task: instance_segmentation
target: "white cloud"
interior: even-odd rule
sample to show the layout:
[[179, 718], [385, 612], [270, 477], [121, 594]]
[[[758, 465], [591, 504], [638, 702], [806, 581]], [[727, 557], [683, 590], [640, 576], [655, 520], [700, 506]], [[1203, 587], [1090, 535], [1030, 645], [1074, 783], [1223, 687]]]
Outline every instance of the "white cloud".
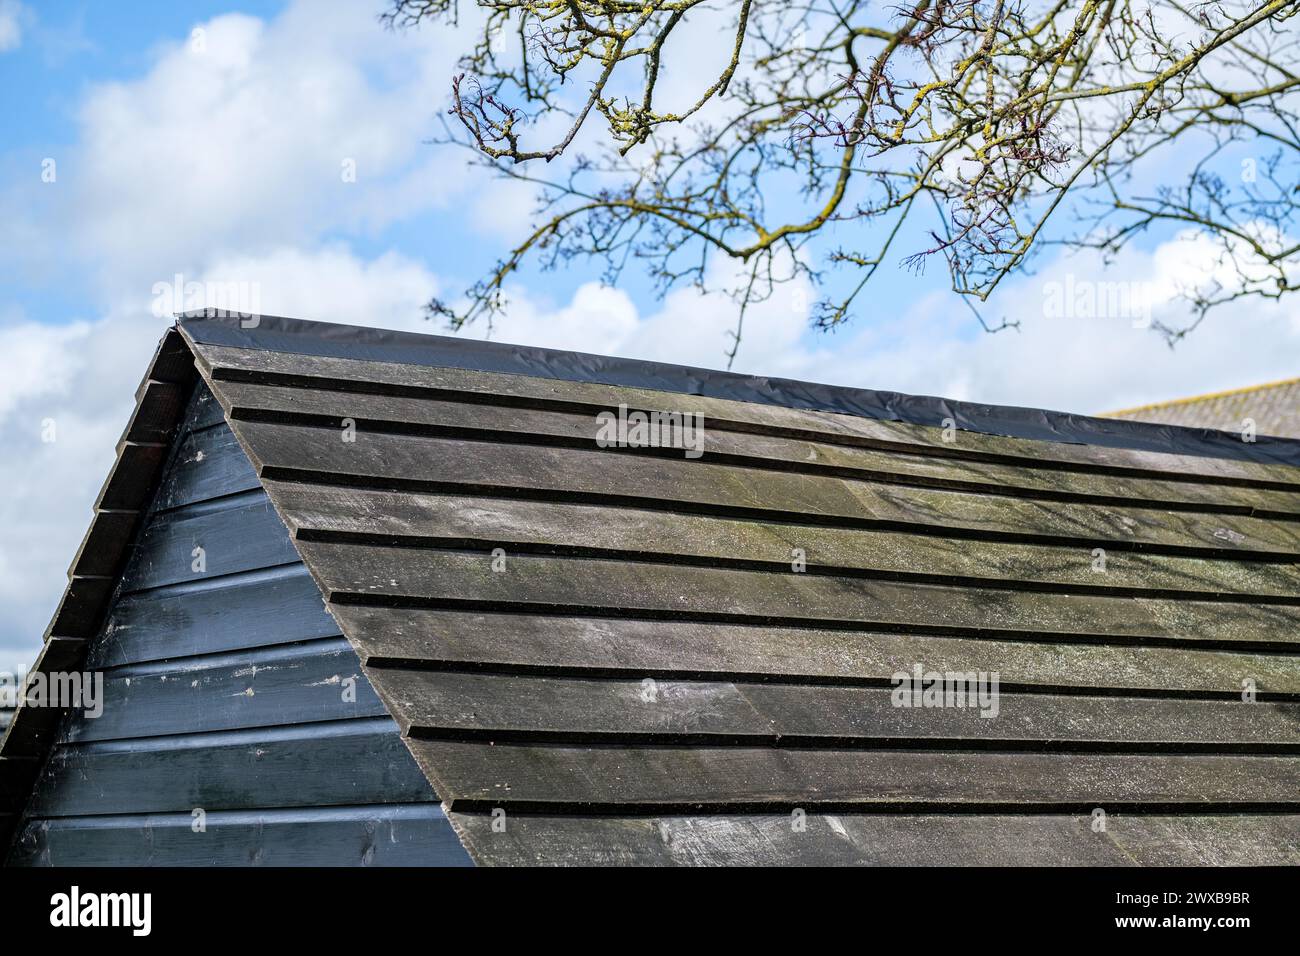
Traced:
[[[0, 605], [7, 609], [0, 630], [0, 670], [14, 670], [29, 664], [64, 588], [65, 572], [90, 521], [92, 504], [114, 459], [114, 449], [133, 407], [133, 396], [156, 344], [170, 321], [153, 317], [133, 298], [99, 320], [52, 326], [21, 320], [0, 327], [0, 445], [7, 453], [0, 457], [0, 528], [4, 528], [0, 557]], [[256, 285], [264, 312], [357, 324], [438, 332], [437, 327], [421, 318], [419, 308], [437, 289], [437, 279], [421, 265], [392, 253], [364, 262], [340, 244], [312, 253], [284, 247], [262, 257], [236, 257], [216, 261], [211, 272], [196, 278], [201, 284], [234, 276]], [[54, 442], [43, 440], [52, 421]]]
[[637, 308], [625, 292], [590, 282], [579, 287], [570, 303], [560, 307], [551, 302], [529, 295], [525, 289], [515, 287], [508, 290], [509, 304], [507, 313], [495, 320], [490, 335], [486, 324], [479, 322], [466, 328], [462, 334], [468, 337], [487, 338], [514, 344], [621, 355], [626, 342], [642, 324]]
[[254, 311], [269, 315], [283, 315], [357, 325], [403, 328], [427, 332], [435, 330], [422, 316], [422, 306], [439, 291], [437, 278], [422, 265], [392, 251], [368, 262], [356, 257], [343, 244], [334, 244], [312, 253], [289, 247], [278, 249], [264, 256], [241, 256], [219, 259], [199, 280], [200, 284], [236, 281], [250, 284], [257, 300]]
[[0, 328], [0, 423], [1, 426], [19, 404], [44, 395], [66, 392], [71, 381], [74, 364], [69, 358], [69, 345], [84, 337], [86, 329], [84, 324], [54, 327], [30, 323], [16, 324]]
[[[718, 291], [701, 294], [693, 285], [674, 289], [649, 313], [643, 316], [626, 292], [592, 281], [578, 287], [570, 304], [559, 307], [518, 286], [507, 287], [507, 312], [494, 321], [491, 337], [497, 341], [631, 357], [673, 363], [717, 367], [725, 364], [738, 309], [732, 298]], [[744, 369], [764, 369], [798, 348], [814, 293], [807, 281], [802, 278], [778, 288], [769, 300], [750, 306], [744, 321], [742, 354]], [[716, 258], [705, 283], [711, 288], [722, 288], [737, 276], [728, 262]], [[488, 337], [487, 326], [480, 322], [464, 330], [465, 336]]]
[[990, 317], [1022, 320], [1021, 328], [993, 334], [973, 333], [968, 313], [947, 296], [930, 296], [892, 324], [878, 322], [860, 330], [821, 362], [798, 359], [806, 375], [828, 381], [961, 399], [1094, 413], [1296, 375], [1294, 356], [1300, 352], [1300, 302], [1245, 299], [1211, 312], [1200, 327], [1172, 350], [1155, 331], [1135, 326], [1142, 313], [1091, 317], [1087, 313], [1054, 317], [1043, 315], [1050, 284], [1109, 282], [1123, 289], [1133, 282], [1156, 297], [1152, 316], [1175, 325], [1187, 320], [1185, 304], [1172, 297], [1175, 290], [1201, 280], [1216, 268], [1216, 253], [1204, 243], [1177, 239], [1164, 243], [1150, 254], [1132, 251], [1111, 267], [1091, 255], [1058, 259], [1032, 277], [1012, 281], [986, 309]]
[[92, 504], [114, 458], [114, 446], [128, 420], [135, 390], [164, 324], [159, 321], [118, 317], [53, 327], [27, 321], [0, 327], [0, 445], [7, 450], [0, 458], [0, 527], [5, 528], [0, 553], [0, 603], [7, 609], [0, 633], [0, 670], [13, 670], [31, 661], [65, 584], [65, 572], [90, 521]]
[[220, 256], [264, 253], [289, 244], [313, 243], [326, 233], [364, 235], [439, 207], [468, 186], [474, 173], [428, 144], [463, 37], [449, 28], [390, 33], [379, 26], [373, 5], [321, 0], [294, 3], [273, 20], [229, 13], [195, 25], [193, 33], [160, 46], [142, 77], [90, 87], [77, 113], [78, 143], [50, 154], [58, 164], [58, 183], [23, 183], [27, 192], [12, 198], [17, 214], [0, 228], [0, 243], [37, 262], [74, 257], [80, 272], [92, 271], [109, 300], [140, 291], [178, 271], [203, 272]]
[[16, 49], [22, 44], [22, 20], [25, 13], [24, 8], [15, 0], [0, 0], [0, 54]]

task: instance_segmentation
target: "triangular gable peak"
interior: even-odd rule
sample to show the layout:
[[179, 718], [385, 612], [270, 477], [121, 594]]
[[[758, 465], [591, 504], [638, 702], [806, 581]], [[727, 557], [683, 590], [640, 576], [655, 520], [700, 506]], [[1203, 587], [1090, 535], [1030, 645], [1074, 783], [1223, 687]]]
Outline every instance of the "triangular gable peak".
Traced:
[[[19, 729], [52, 726], [44, 755], [17, 764], [21, 770], [41, 769], [18, 821], [9, 862], [16, 865], [433, 865], [469, 863], [435, 796], [363, 673], [357, 655], [324, 608], [323, 599], [206, 384], [200, 379], [170, 434], [170, 443], [96, 633], [85, 644], [86, 660], [38, 670], [20, 714]], [[55, 721], [66, 698], [57, 688], [76, 688], [81, 705]]]
[[[1296, 637], [1300, 442], [1241, 443], [1234, 436], [931, 400], [594, 357], [261, 317], [251, 322], [187, 318], [165, 340], [141, 396], [163, 438], [197, 366], [342, 631], [474, 860], [484, 863], [663, 863], [1296, 862], [1300, 830], [1296, 721], [1300, 682]], [[117, 573], [90, 532], [101, 581], [61, 608], [42, 658], [73, 660], [92, 635]], [[42, 761], [53, 732], [22, 712], [4, 743], [5, 780], [21, 780], [15, 761]], [[118, 509], [123, 552], [141, 502], [126, 495]], [[971, 675], [970, 695], [934, 693], [933, 679]], [[130, 485], [151, 486], [143, 464]]]

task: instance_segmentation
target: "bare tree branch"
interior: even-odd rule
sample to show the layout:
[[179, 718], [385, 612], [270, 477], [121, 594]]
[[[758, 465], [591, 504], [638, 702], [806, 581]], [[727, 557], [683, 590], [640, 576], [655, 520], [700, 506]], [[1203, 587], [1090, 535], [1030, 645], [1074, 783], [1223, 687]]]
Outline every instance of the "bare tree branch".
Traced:
[[[1197, 235], [1218, 245], [1222, 267], [1209, 282], [1183, 291], [1191, 322], [1179, 328], [1156, 324], [1174, 342], [1216, 306], [1248, 296], [1279, 298], [1300, 286], [1300, 245], [1294, 237], [1300, 160], [1300, 46], [1292, 26], [1300, 0], [909, 0], [888, 10], [862, 0], [477, 0], [483, 31], [452, 81], [454, 139], [505, 176], [534, 185], [541, 200], [528, 236], [457, 302], [429, 305], [454, 325], [492, 317], [504, 307], [504, 281], [529, 258], [548, 268], [580, 257], [601, 263], [603, 280], [615, 282], [630, 263], [647, 271], [662, 291], [676, 284], [720, 282], [741, 307], [728, 358], [734, 360], [746, 309], [799, 277], [823, 290], [812, 321], [823, 330], [840, 327], [887, 256], [917, 270], [934, 258], [945, 263], [953, 288], [975, 307], [1042, 245], [1059, 244], [1115, 255], [1155, 228]], [[384, 19], [397, 29], [457, 21], [456, 0], [394, 0]], [[894, 251], [903, 235], [929, 237], [915, 249]], [[989, 332], [1017, 326], [1015, 321], [987, 322], [974, 311]], [[668, 75], [681, 106], [666, 104]], [[734, 261], [736, 269], [711, 269], [715, 261]], [[1161, 173], [1176, 167], [1182, 183]]]

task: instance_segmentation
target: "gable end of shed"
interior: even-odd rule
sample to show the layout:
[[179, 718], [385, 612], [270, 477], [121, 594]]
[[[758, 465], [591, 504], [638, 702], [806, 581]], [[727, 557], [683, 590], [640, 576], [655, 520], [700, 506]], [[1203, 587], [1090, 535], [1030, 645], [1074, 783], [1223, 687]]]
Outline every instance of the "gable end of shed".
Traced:
[[467, 865], [469, 861], [440, 806], [315, 585], [178, 331], [166, 334], [137, 395], [137, 407], [123, 439], [33, 672], [43, 675], [84, 674], [102, 683], [93, 708], [75, 710], [23, 702], [0, 744], [0, 848], [8, 848], [8, 865]]

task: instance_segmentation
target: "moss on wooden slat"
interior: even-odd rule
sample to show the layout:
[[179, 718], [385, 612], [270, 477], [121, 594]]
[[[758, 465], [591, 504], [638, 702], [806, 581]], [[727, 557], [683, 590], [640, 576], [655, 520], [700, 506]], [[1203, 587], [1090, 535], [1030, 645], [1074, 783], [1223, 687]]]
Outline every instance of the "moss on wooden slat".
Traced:
[[573, 614], [586, 610], [606, 616], [710, 620], [732, 617], [758, 624], [811, 625], [822, 623], [935, 631], [1094, 636], [1099, 639], [1158, 639], [1300, 650], [1300, 607], [991, 590], [771, 572], [744, 571], [526, 555], [506, 556], [504, 571], [494, 570], [491, 552], [467, 553], [299, 541], [299, 550], [334, 604], [384, 601], [446, 605], [470, 601], [523, 613], [531, 609]]
[[793, 827], [790, 814], [618, 817], [512, 815], [505, 831], [493, 827], [491, 814], [451, 813], [470, 853], [485, 865], [586, 866], [672, 865], [1011, 866], [1248, 866], [1300, 864], [1300, 815], [1137, 816], [1109, 814], [1102, 830], [1091, 815], [922, 815], [806, 814], [801, 828]]
[[[843, 446], [783, 437], [710, 428], [706, 419], [698, 436], [700, 454], [712, 460], [757, 467], [774, 467], [812, 474], [831, 474], [923, 486], [947, 487], [1001, 495], [1015, 493], [1032, 498], [1084, 498], [1157, 507], [1168, 502], [1214, 511], [1265, 512], [1300, 517], [1300, 493], [1181, 481], [1120, 477], [1094, 473], [1053, 470]], [[593, 449], [599, 426], [593, 415], [492, 405], [233, 383], [217, 383], [223, 399], [240, 417], [271, 414], [321, 417], [333, 421], [352, 420], [381, 427], [420, 427], [452, 435], [482, 433], [521, 441], [550, 440]]]
[[629, 672], [634, 676], [731, 675], [885, 684], [896, 671], [909, 671], [918, 661], [935, 670], [998, 671], [1003, 684], [1240, 695], [1247, 680], [1262, 694], [1300, 694], [1300, 657], [1163, 647], [1115, 646], [1047, 641], [1015, 641], [844, 630], [763, 627], [582, 617], [561, 617], [339, 605], [332, 610], [364, 658], [493, 667], [597, 673]]
[[402, 727], [494, 733], [588, 735], [616, 745], [619, 735], [736, 736], [757, 744], [789, 741], [845, 740], [991, 742], [1039, 745], [1048, 750], [1063, 744], [1097, 744], [1099, 749], [1122, 744], [1217, 747], [1225, 751], [1250, 747], [1300, 748], [1300, 703], [1281, 703], [1075, 696], [1006, 692], [988, 682], [999, 678], [975, 671], [951, 706], [923, 706], [908, 693], [908, 707], [898, 707], [898, 692], [892, 688], [858, 688], [754, 682], [621, 678], [571, 678], [442, 672], [380, 668], [369, 670]]
[[1022, 808], [1037, 806], [1089, 808], [1108, 805], [1262, 805], [1300, 812], [1300, 756], [979, 753], [708, 747], [546, 745], [411, 739], [410, 746], [423, 767], [435, 769], [443, 801], [519, 805], [521, 810], [543, 810], [546, 806], [663, 808], [680, 814], [687, 805], [740, 808], [873, 810], [956, 806]]
[[1026, 500], [717, 465], [704, 460], [651, 459], [600, 452], [357, 432], [354, 441], [345, 440], [345, 430], [244, 422], [235, 427], [260, 466], [278, 470], [303, 470], [318, 473], [322, 479], [366, 480], [383, 489], [402, 481], [506, 492], [521, 489], [548, 496], [598, 496], [609, 503], [690, 510], [702, 506], [785, 519], [816, 519], [822, 523], [843, 521], [902, 529], [1072, 541], [1093, 546], [1157, 546], [1200, 551], [1300, 555], [1300, 525], [1247, 517]]
[[842, 569], [879, 573], [949, 576], [1045, 586], [1164, 590], [1293, 598], [1300, 594], [1300, 569], [1297, 565], [1183, 557], [1115, 550], [1100, 561], [1093, 548], [957, 540], [922, 535], [669, 513], [650, 510], [451, 494], [437, 495], [271, 482], [266, 485], [295, 530], [435, 541], [476, 540], [511, 551], [517, 547], [599, 549], [667, 560], [686, 558], [770, 563], [774, 568], [790, 568], [798, 548], [808, 569], [815, 572]]

